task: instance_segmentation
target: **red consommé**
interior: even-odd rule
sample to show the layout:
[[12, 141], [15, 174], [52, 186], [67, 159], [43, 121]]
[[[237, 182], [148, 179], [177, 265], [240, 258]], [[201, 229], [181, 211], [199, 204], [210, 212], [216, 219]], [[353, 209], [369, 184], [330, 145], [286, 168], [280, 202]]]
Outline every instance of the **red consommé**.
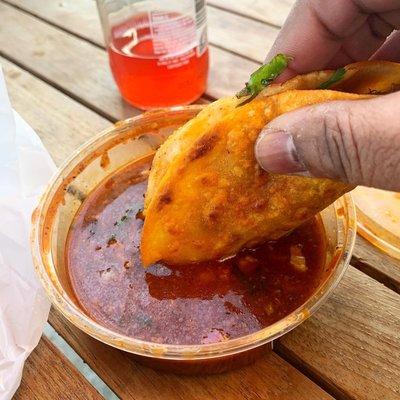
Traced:
[[255, 249], [244, 250], [229, 260], [178, 266], [155, 264], [146, 269], [141, 264], [139, 251], [142, 222], [140, 215], [147, 183], [143, 173], [149, 166], [144, 164], [134, 164], [117, 173], [98, 186], [87, 198], [79, 210], [68, 234], [66, 259], [72, 285], [77, 298], [85, 312], [99, 323], [122, 334], [146, 341], [173, 344], [189, 344], [212, 343], [242, 336], [259, 330], [281, 319], [300, 306], [309, 298], [324, 276], [325, 254], [325, 237], [319, 217], [312, 219], [282, 239], [268, 242]]

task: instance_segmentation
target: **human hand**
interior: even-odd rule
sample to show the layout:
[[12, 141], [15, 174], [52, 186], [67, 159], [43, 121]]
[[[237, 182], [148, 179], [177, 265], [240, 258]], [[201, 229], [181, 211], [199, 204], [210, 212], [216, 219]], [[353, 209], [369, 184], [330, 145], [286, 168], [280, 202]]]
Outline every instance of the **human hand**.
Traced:
[[[262, 167], [270, 172], [282, 173], [307, 174], [318, 177], [329, 177], [351, 183], [377, 187], [390, 190], [400, 191], [400, 93], [395, 93], [368, 100], [331, 102], [297, 110], [279, 117], [267, 125], [256, 144], [256, 155]], [[367, 59], [382, 59], [400, 61], [400, 32], [396, 31], [400, 26], [400, 2], [396, 0], [340, 0], [333, 2], [310, 0], [296, 3], [266, 60], [278, 53], [293, 55], [294, 59], [289, 68], [280, 78], [284, 80], [294, 75], [324, 68], [336, 68], [352, 62]]]

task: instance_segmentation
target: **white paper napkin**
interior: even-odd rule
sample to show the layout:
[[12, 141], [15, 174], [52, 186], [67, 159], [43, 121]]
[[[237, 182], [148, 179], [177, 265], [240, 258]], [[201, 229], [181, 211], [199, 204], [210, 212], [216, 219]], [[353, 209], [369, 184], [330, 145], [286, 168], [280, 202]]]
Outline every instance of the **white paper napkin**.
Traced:
[[0, 67], [0, 399], [11, 399], [20, 383], [24, 362], [39, 340], [48, 315], [50, 305], [35, 274], [29, 247], [29, 237], [31, 222], [31, 215], [46, 184], [55, 170], [54, 164], [38, 137], [30, 126], [11, 108], [6, 89], [4, 78]]

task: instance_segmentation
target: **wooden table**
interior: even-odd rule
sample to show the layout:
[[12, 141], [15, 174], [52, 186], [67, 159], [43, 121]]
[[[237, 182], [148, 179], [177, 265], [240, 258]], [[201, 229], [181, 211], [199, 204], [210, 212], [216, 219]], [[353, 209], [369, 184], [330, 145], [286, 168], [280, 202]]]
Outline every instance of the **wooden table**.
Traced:
[[[331, 298], [312, 318], [276, 343], [275, 350], [251, 366], [218, 376], [185, 377], [155, 372], [134, 362], [129, 355], [102, 344], [78, 330], [53, 309], [48, 321], [119, 398], [126, 399], [291, 399], [400, 399], [400, 263], [376, 250], [362, 238], [358, 238], [351, 264], [345, 276]], [[0, 0], [0, 62], [4, 70], [13, 106], [38, 133], [57, 164], [82, 143], [115, 121], [141, 112], [122, 101], [110, 74], [94, 1], [88, 0]], [[211, 48], [211, 65], [209, 88], [202, 100], [208, 101], [233, 92], [242, 87], [248, 76], [263, 60], [291, 6], [293, 0], [209, 0], [208, 13]], [[96, 399], [102, 398], [86, 379], [47, 338], [43, 337], [39, 345], [27, 362], [17, 399]]]

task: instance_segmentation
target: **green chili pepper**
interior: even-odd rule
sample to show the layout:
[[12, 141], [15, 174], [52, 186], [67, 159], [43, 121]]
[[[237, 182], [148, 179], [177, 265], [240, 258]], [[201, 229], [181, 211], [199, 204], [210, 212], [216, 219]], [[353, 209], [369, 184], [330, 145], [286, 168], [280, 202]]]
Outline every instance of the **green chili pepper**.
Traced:
[[245, 88], [236, 94], [237, 98], [249, 96], [251, 97], [239, 105], [241, 105], [248, 102], [256, 96], [264, 88], [269, 85], [272, 81], [278, 77], [293, 59], [292, 57], [281, 54], [278, 54], [267, 64], [262, 65], [261, 67], [251, 74], [248, 82], [246, 83]]
[[346, 71], [345, 68], [339, 68], [334, 72], [328, 80], [319, 85], [318, 89], [328, 89], [330, 86], [339, 81], [344, 77]]

